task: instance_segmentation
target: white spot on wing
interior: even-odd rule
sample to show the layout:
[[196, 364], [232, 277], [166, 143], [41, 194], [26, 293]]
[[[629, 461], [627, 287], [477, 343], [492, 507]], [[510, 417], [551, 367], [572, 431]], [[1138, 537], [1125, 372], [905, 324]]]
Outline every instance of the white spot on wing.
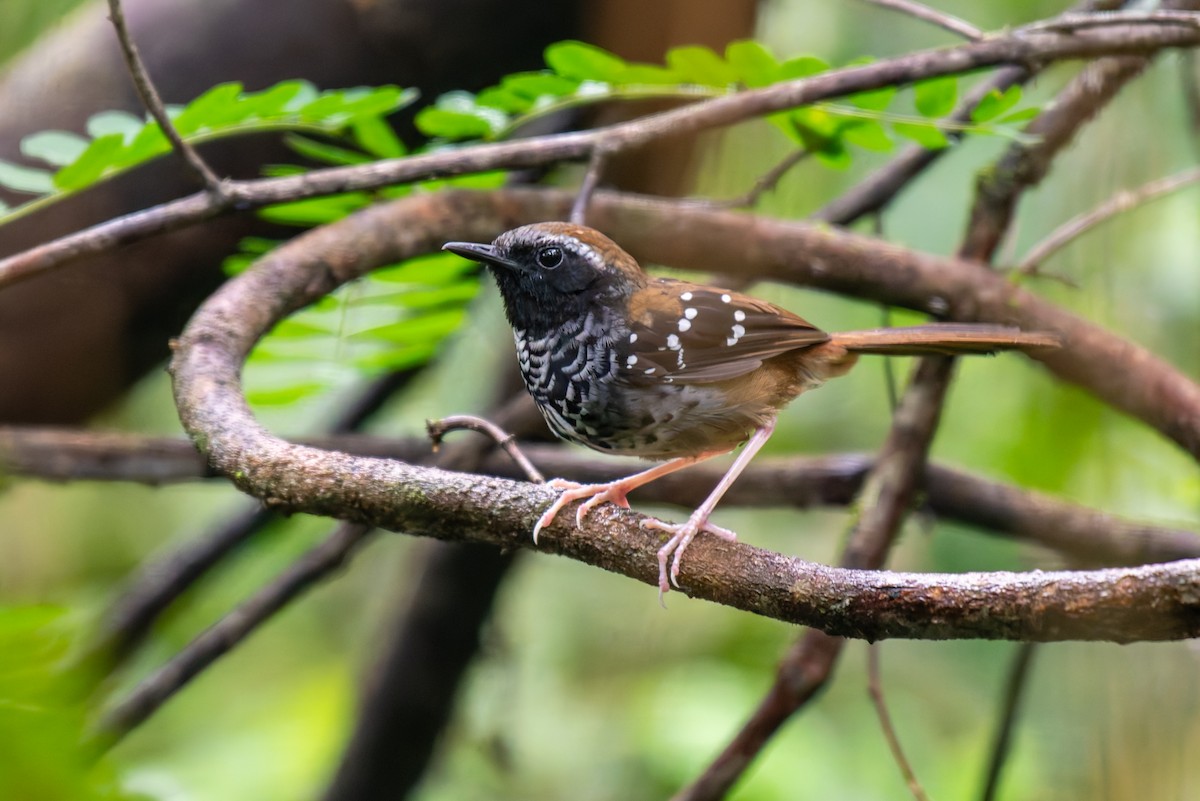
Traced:
[[730, 303], [732, 299], [730, 294], [726, 293], [720, 296], [723, 303]]
[[698, 313], [697, 308], [687, 308], [684, 312], [684, 316], [689, 320], [695, 319]]
[[684, 301], [690, 301], [693, 297], [693, 293], [689, 291], [680, 294], [680, 299]]
[[631, 333], [629, 337], [629, 340], [630, 344], [634, 343], [637, 341], [638, 337], [637, 333]]
[[626, 361], [626, 366], [631, 367], [635, 365], [638, 361], [638, 357], [635, 355], [629, 355]]
[[679, 338], [677, 334], [670, 334], [667, 339], [667, 347], [672, 350], [680, 350], [680, 342]]
[[741, 310], [736, 310], [734, 313], [734, 317], [735, 321], [739, 322], [743, 322], [746, 317], [745, 312]]
[[689, 330], [691, 326], [690, 320], [684, 318], [679, 320], [678, 324], [678, 328], [680, 332], [685, 332]]

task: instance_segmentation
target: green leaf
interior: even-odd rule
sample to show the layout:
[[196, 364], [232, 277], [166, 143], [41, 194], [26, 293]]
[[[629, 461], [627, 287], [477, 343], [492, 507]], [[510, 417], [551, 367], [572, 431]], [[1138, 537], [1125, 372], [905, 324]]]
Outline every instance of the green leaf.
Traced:
[[957, 76], [944, 76], [920, 81], [914, 84], [914, 104], [918, 112], [923, 116], [931, 118], [938, 118], [943, 117], [953, 111], [957, 95]]
[[72, 132], [56, 130], [48, 130], [32, 134], [23, 138], [20, 144], [20, 152], [28, 158], [37, 159], [57, 167], [63, 166], [72, 162], [88, 148], [88, 140]]
[[368, 117], [358, 118], [352, 125], [352, 135], [359, 146], [372, 155], [379, 158], [398, 158], [404, 156], [407, 150], [390, 125], [380, 117]]
[[382, 267], [370, 273], [372, 279], [383, 282], [434, 285], [439, 285], [457, 281], [464, 275], [474, 273], [476, 269], [475, 263], [451, 253], [437, 253], [413, 258], [396, 265]]
[[86, 129], [92, 139], [111, 134], [121, 134], [127, 143], [131, 142], [146, 124], [145, 120], [127, 112], [119, 110], [108, 110], [99, 112], [91, 116], [86, 123]]
[[895, 86], [887, 86], [877, 89], [856, 93], [845, 98], [851, 104], [859, 108], [870, 111], [881, 111], [887, 108], [892, 102], [898, 91]]
[[578, 80], [590, 80], [613, 83], [616, 78], [627, 66], [625, 61], [616, 55], [596, 46], [575, 40], [568, 40], [551, 44], [544, 51], [545, 63], [562, 77]]
[[531, 101], [543, 96], [563, 97], [571, 94], [578, 88], [579, 82], [547, 71], [514, 73], [503, 78], [500, 84], [502, 88]]
[[276, 387], [246, 390], [246, 398], [251, 404], [262, 406], [281, 406], [291, 404], [298, 400], [318, 394], [327, 388], [327, 384], [315, 382], [309, 382], [281, 387]]
[[352, 335], [356, 339], [372, 340], [410, 344], [422, 342], [439, 341], [459, 327], [466, 314], [465, 308], [460, 307], [412, 317], [393, 323], [372, 328]]
[[666, 63], [669, 68], [681, 77], [684, 82], [707, 86], [723, 87], [736, 82], [736, 73], [718, 54], [706, 47], [693, 45], [673, 48], [666, 53]]
[[642, 64], [630, 64], [619, 73], [612, 82], [617, 85], [624, 86], [649, 85], [651, 86], [664, 85], [672, 86], [681, 83], [683, 79], [679, 74], [672, 70], [658, 65]]
[[124, 148], [124, 137], [119, 134], [111, 134], [94, 139], [82, 154], [72, 163], [59, 170], [54, 176], [54, 183], [56, 187], [63, 190], [78, 189], [92, 184], [106, 172], [114, 167], [115, 158]]
[[439, 343], [435, 342], [427, 342], [399, 347], [388, 348], [366, 356], [358, 357], [353, 360], [354, 366], [365, 371], [372, 372], [384, 370], [395, 371], [410, 369], [421, 365], [429, 361], [436, 353]]
[[242, 84], [235, 82], [216, 85], [188, 104], [180, 114], [171, 120], [179, 135], [186, 136], [199, 132], [210, 130], [241, 118], [242, 109], [237, 108], [237, 100], [242, 91]]
[[473, 113], [453, 111], [435, 107], [426, 107], [416, 114], [415, 125], [424, 135], [454, 140], [486, 137], [492, 133], [492, 127], [488, 120]]
[[755, 40], [740, 40], [728, 43], [725, 54], [726, 59], [738, 80], [748, 87], [755, 88], [770, 85], [777, 80], [780, 70], [779, 62], [771, 51], [765, 46]]
[[896, 133], [917, 143], [928, 149], [933, 150], [942, 149], [950, 143], [943, 132], [933, 123], [913, 122], [895, 122], [891, 126]]
[[256, 93], [248, 94], [247, 98], [252, 99], [252, 107], [255, 116], [259, 118], [267, 118], [284, 114], [289, 108], [292, 103], [302, 99], [305, 94], [316, 95], [317, 91], [315, 87], [307, 81], [299, 80], [291, 80], [282, 82]]
[[999, 119], [997, 123], [1009, 125], [1026, 122], [1035, 118], [1041, 113], [1041, 109], [1037, 107], [1029, 107], [1031, 108], [1022, 109]]
[[848, 169], [852, 164], [852, 158], [848, 150], [839, 143], [815, 152], [817, 159], [830, 169], [843, 170]]
[[859, 119], [851, 122], [842, 128], [841, 135], [846, 142], [868, 150], [879, 152], [890, 152], [895, 145], [882, 124], [875, 120], [867, 119]]
[[[317, 336], [325, 337], [336, 333], [336, 329], [315, 323], [310, 319], [299, 319], [294, 317], [285, 319], [277, 324], [269, 333], [269, 336], [284, 339], [299, 339]], [[311, 314], [305, 317], [311, 318]]]
[[1020, 85], [1014, 84], [1002, 93], [998, 89], [993, 89], [982, 98], [971, 114], [971, 121], [977, 123], [984, 123], [992, 120], [1006, 113], [1018, 103], [1023, 95]]
[[371, 161], [371, 157], [366, 154], [310, 138], [294, 134], [289, 134], [284, 137], [283, 141], [287, 146], [298, 154], [319, 163], [340, 166], [361, 164]]
[[[494, 108], [511, 115], [525, 114], [532, 108], [534, 102], [528, 98], [502, 87], [489, 87], [477, 93], [475, 100], [478, 105]], [[544, 101], [552, 101], [552, 96], [545, 95], [540, 98]]]
[[829, 64], [820, 58], [813, 56], [799, 56], [784, 61], [779, 67], [779, 80], [791, 80], [809, 77], [829, 70]]
[[52, 174], [47, 171], [16, 164], [0, 159], [0, 185], [16, 192], [35, 194], [45, 194], [54, 191], [54, 182]]
[[463, 281], [438, 288], [414, 290], [373, 296], [355, 300], [355, 305], [383, 305], [396, 306], [416, 310], [425, 310], [452, 304], [462, 304], [476, 297], [480, 288], [479, 281]]
[[326, 224], [339, 219], [370, 204], [372, 197], [364, 192], [354, 192], [327, 196], [271, 205], [260, 210], [259, 215], [269, 221], [288, 225], [311, 226]]

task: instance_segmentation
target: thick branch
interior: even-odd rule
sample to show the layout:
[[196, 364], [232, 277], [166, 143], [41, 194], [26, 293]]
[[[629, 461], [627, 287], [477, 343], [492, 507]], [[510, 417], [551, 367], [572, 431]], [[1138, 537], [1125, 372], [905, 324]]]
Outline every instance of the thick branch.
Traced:
[[[925, 504], [936, 516], [1040, 545], [1066, 557], [1073, 564], [1092, 566], [1130, 565], [1200, 557], [1200, 536], [1189, 530], [1137, 522], [938, 464], [930, 464], [922, 481]], [[195, 480], [215, 474], [187, 440], [120, 434], [99, 434], [57, 429], [0, 429], [0, 463], [8, 474], [62, 480], [132, 481], [153, 484]], [[870, 455], [845, 453], [814, 457], [758, 458], [724, 497], [722, 507], [787, 505], [802, 508], [852, 505], [874, 460]], [[543, 473], [587, 483], [611, 481], [637, 471], [645, 464], [634, 460], [598, 459], [578, 449], [543, 445], [524, 445], [522, 449]], [[635, 502], [697, 507], [724, 473], [725, 466], [706, 463], [663, 478], [637, 491]], [[358, 434], [299, 440], [316, 448], [415, 463], [429, 456], [429, 442], [424, 439], [390, 439]], [[508, 457], [494, 453], [477, 466], [480, 473], [507, 478], [522, 478], [523, 470]]]
[[[270, 505], [439, 538], [529, 547], [532, 525], [554, 494], [546, 488], [493, 479], [479, 479], [391, 461], [351, 456], [288, 443], [269, 434], [255, 421], [240, 391], [240, 368], [251, 347], [277, 320], [374, 264], [434, 250], [449, 234], [477, 236], [496, 221], [509, 228], [527, 198], [552, 199], [558, 209], [570, 204], [564, 196], [512, 191], [490, 195], [440, 195], [370, 210], [294, 240], [260, 261], [256, 268], [229, 282], [202, 306], [178, 342], [172, 366], [177, 404], [184, 426], [215, 467]], [[1134, 569], [1070, 573], [927, 575], [877, 573], [821, 567], [738, 544], [703, 539], [695, 545], [680, 582], [690, 594], [846, 636], [973, 637], [1032, 639], [1157, 639], [1193, 636], [1200, 628], [1200, 562], [1188, 561]], [[595, 512], [582, 530], [562, 521], [544, 531], [543, 548], [651, 583], [656, 579], [655, 543], [637, 527], [634, 513], [607, 509]], [[755, 235], [731, 238], [750, 256], [772, 252], [772, 234], [811, 230], [742, 216]], [[503, 201], [501, 220], [468, 212], [480, 200]], [[1009, 303], [1033, 305], [1032, 300], [1007, 287]], [[910, 287], [922, 285], [908, 269], [899, 271]], [[721, 222], [737, 216], [708, 211], [699, 213]], [[607, 209], [610, 201], [598, 195], [597, 207]], [[874, 243], [899, 259], [898, 249]], [[953, 274], [955, 261], [938, 265]], [[672, 241], [660, 228], [656, 241]], [[969, 266], [971, 278], [984, 272]]]

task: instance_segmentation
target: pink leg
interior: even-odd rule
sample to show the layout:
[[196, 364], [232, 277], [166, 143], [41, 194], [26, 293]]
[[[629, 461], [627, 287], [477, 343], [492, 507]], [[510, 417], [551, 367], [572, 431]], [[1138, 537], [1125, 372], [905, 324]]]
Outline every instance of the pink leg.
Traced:
[[[697, 508], [684, 524], [672, 524], [652, 519], [643, 522], [644, 527], [664, 530], [672, 535], [668, 542], [658, 551], [660, 596], [669, 590], [671, 582], [678, 587], [678, 576], [682, 554], [699, 531], [704, 530], [730, 540], [734, 539], [733, 533], [709, 524], [708, 520], [720, 500], [772, 434], [775, 422], [771, 420], [756, 430], [723, 478], [701, 506]], [[668, 578], [667, 562], [671, 558], [671, 565]]]
[[628, 509], [627, 493], [661, 477], [726, 452], [720, 450], [700, 454], [696, 456], [676, 458], [630, 476], [612, 482], [583, 485], [561, 479], [555, 479], [549, 482], [552, 488], [565, 490], [539, 519], [533, 530], [533, 539], [536, 545], [541, 529], [550, 525], [563, 507], [577, 500], [585, 500], [576, 513], [576, 525], [581, 526], [585, 517], [595, 506], [608, 501]]

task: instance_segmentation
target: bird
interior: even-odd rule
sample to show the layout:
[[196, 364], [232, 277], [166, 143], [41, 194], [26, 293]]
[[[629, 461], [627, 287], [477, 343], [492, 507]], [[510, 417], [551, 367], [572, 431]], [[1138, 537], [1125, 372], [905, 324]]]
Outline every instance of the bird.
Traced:
[[647, 274], [630, 254], [597, 229], [573, 223], [552, 221], [522, 226], [501, 234], [491, 243], [447, 242], [442, 249], [483, 264], [495, 279], [514, 338], [518, 364], [525, 386], [554, 435], [607, 454], [635, 456], [660, 463], [612, 482], [582, 484], [557, 478], [549, 483], [561, 493], [534, 525], [533, 541], [568, 504], [583, 500], [575, 515], [578, 527], [593, 508], [608, 501], [628, 509], [628, 492], [664, 476], [745, 445], [706, 500], [681, 524], [645, 517], [641, 526], [665, 532], [668, 541], [657, 551], [659, 598], [679, 583], [681, 557], [701, 530], [730, 541], [737, 535], [709, 521], [721, 498], [772, 435], [778, 413], [796, 396], [848, 371], [862, 354], [901, 355], [991, 353], [999, 350], [1052, 348], [1061, 345], [1057, 335], [992, 324], [943, 323], [829, 334], [784, 308], [729, 289]]

